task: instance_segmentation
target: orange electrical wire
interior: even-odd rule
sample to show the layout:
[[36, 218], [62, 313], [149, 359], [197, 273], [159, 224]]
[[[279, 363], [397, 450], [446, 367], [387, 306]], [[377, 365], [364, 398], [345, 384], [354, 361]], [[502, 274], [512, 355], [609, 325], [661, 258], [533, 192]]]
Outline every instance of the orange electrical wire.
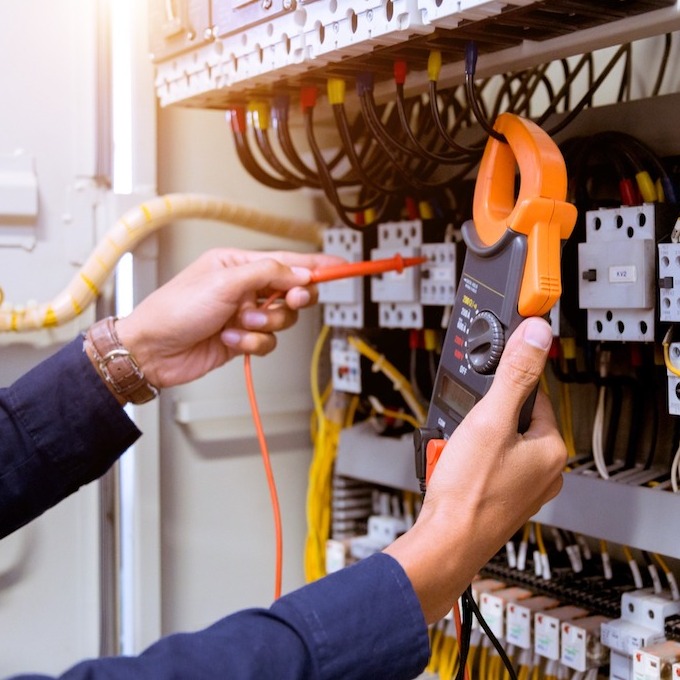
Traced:
[[279, 599], [281, 594], [282, 574], [283, 545], [282, 526], [279, 501], [267, 443], [256, 400], [252, 375], [250, 355], [246, 354], [244, 358], [244, 366], [246, 385], [254, 423], [261, 452], [271, 499], [275, 527], [276, 543], [275, 599]]
[[[250, 355], [246, 354], [244, 358], [245, 381], [254, 423], [267, 479], [274, 519], [276, 543], [275, 600], [280, 598], [282, 584], [283, 536], [279, 499], [270, 459], [269, 451], [256, 399], [252, 374]], [[423, 257], [411, 258], [402, 258], [399, 254], [383, 260], [350, 263], [317, 268], [311, 272], [310, 282], [315, 283], [356, 276], [364, 276], [389, 271], [401, 272], [404, 268], [424, 263], [428, 259]], [[284, 292], [275, 292], [266, 299], [260, 308], [265, 309], [276, 300], [283, 296]]]

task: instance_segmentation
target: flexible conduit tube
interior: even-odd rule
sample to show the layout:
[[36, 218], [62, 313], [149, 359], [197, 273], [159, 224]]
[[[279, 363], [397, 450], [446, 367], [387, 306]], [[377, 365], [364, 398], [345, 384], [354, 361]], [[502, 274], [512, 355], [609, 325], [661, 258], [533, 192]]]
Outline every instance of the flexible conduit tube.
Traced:
[[98, 296], [102, 285], [112, 272], [119, 259], [127, 252], [132, 250], [151, 233], [177, 219], [194, 218], [219, 221], [290, 239], [317, 244], [321, 243], [321, 231], [328, 225], [318, 222], [281, 217], [207, 195], [178, 193], [154, 198], [126, 212], [110, 229], [66, 288], [51, 301], [31, 307], [4, 305], [0, 308], [0, 332], [15, 331], [29, 331], [58, 326], [71, 320], [84, 311]]

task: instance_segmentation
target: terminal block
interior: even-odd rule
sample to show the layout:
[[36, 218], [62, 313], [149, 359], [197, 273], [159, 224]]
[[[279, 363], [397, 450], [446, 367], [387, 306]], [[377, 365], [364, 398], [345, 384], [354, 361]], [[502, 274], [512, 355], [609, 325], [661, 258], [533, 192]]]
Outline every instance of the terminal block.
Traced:
[[421, 255], [427, 258], [427, 262], [422, 265], [420, 276], [420, 300], [423, 305], [444, 306], [452, 305], [455, 298], [456, 270], [456, 244], [451, 242], [442, 243], [424, 243], [421, 248]]
[[633, 671], [635, 680], [664, 680], [667, 678], [680, 677], [676, 675], [672, 675], [672, 670], [675, 664], [680, 661], [680, 642], [676, 641], [668, 641], [644, 648], [635, 654], [633, 658]]
[[[365, 304], [364, 283], [361, 277], [351, 277], [319, 284], [319, 301], [324, 304], [324, 322], [327, 326], [349, 328], [360, 328], [364, 327], [366, 313]], [[344, 227], [325, 230], [323, 248], [325, 254], [336, 255], [343, 258], [349, 262], [357, 262], [364, 259], [364, 234], [359, 231]]]
[[674, 601], [667, 595], [658, 595], [649, 590], [640, 590], [622, 594], [621, 617], [603, 624], [601, 628], [601, 643], [610, 649], [610, 679], [632, 678], [633, 656], [644, 647], [666, 640], [665, 625], [667, 619], [680, 613], [680, 601]]
[[607, 662], [609, 657], [609, 650], [601, 642], [601, 636], [600, 632], [602, 624], [607, 623], [610, 619], [600, 615], [582, 617], [574, 622], [564, 622], [561, 626], [561, 655], [560, 660], [563, 665], [569, 668], [580, 672], [604, 666]]
[[[418, 329], [423, 328], [423, 309], [420, 300], [420, 272], [418, 267], [410, 267], [400, 272], [389, 272], [371, 278], [371, 301], [378, 304], [379, 327], [386, 328]], [[423, 227], [420, 219], [411, 221], [395, 222], [381, 224], [378, 229], [378, 248], [371, 250], [371, 260], [390, 258], [399, 253], [402, 257], [417, 257], [421, 255], [421, 248], [423, 241]]]

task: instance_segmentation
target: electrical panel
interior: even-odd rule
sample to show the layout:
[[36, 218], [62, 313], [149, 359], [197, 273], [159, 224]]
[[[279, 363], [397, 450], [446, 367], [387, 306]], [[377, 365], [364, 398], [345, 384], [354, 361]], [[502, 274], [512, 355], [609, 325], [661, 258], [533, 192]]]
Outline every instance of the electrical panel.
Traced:
[[[426, 413], [465, 249], [460, 226], [473, 217], [473, 186], [481, 153], [495, 116], [506, 110], [532, 118], [559, 141], [568, 174], [568, 200], [576, 204], [581, 219], [562, 253], [563, 298], [548, 313], [554, 340], [543, 384], [553, 403], [570, 456], [562, 494], [538, 514], [484, 569], [471, 589], [491, 632], [508, 648], [521, 677], [609, 677], [613, 680], [653, 677], [659, 667], [666, 678], [677, 658], [658, 642], [680, 640], [678, 603], [671, 579], [680, 553], [664, 518], [673, 515], [680, 474], [680, 345], [672, 331], [680, 316], [680, 251], [671, 227], [677, 219], [680, 142], [671, 125], [680, 86], [669, 65], [677, 62], [677, 36], [662, 36], [680, 27], [676, 0], [589, 3], [578, 0], [461, 0], [276, 1], [169, 5], [160, 16], [197, 29], [163, 38], [153, 25], [156, 90], [160, 103], [227, 110], [235, 148], [248, 175], [281, 192], [299, 188], [328, 201], [338, 222], [324, 231], [323, 251], [353, 261], [422, 256], [422, 265], [369, 278], [336, 281], [319, 285], [325, 326], [330, 327], [321, 360], [330, 371], [332, 394], [342, 396], [342, 409], [329, 397], [317, 449], [325, 449], [330, 525], [313, 527], [328, 539], [322, 549], [327, 572], [377, 552], [409, 527], [419, 508], [410, 434]], [[474, 678], [500, 677], [500, 660], [481, 627], [475, 626], [471, 640], [479, 648], [471, 667]], [[431, 672], [450, 677], [443, 649], [456, 644], [449, 615], [431, 629]], [[669, 572], [653, 578], [653, 561], [673, 559]], [[643, 564], [641, 589], [630, 562]], [[660, 36], [644, 49], [636, 41], [647, 36]], [[390, 503], [370, 502], [370, 488]]]

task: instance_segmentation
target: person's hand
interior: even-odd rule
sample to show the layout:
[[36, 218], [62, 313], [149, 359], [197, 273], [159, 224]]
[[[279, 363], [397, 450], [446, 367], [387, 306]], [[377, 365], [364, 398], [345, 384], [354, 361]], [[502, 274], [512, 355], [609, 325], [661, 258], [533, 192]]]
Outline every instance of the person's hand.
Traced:
[[[189, 382], [220, 366], [236, 355], [245, 353], [263, 355], [273, 350], [276, 344], [275, 332], [290, 327], [297, 320], [297, 310], [315, 303], [317, 298], [316, 287], [309, 284], [311, 269], [341, 262], [338, 258], [320, 254], [248, 251], [229, 249], [214, 249], [205, 253], [171, 280], [142, 301], [129, 316], [118, 320], [115, 325], [121, 342], [133, 355], [150, 383], [161, 388]], [[282, 292], [282, 298], [265, 309], [259, 308], [261, 301], [277, 291]]]
[[550, 327], [543, 319], [533, 318], [524, 321], [509, 339], [490, 390], [470, 412], [450, 438], [432, 475], [418, 520], [412, 529], [385, 550], [402, 564], [413, 585], [428, 623], [438, 620], [447, 612], [478, 571], [541, 506], [560, 491], [566, 456], [566, 448], [557, 429], [550, 402], [544, 393], [538, 393], [529, 429], [523, 435], [517, 432], [520, 409], [539, 380], [552, 339]]

